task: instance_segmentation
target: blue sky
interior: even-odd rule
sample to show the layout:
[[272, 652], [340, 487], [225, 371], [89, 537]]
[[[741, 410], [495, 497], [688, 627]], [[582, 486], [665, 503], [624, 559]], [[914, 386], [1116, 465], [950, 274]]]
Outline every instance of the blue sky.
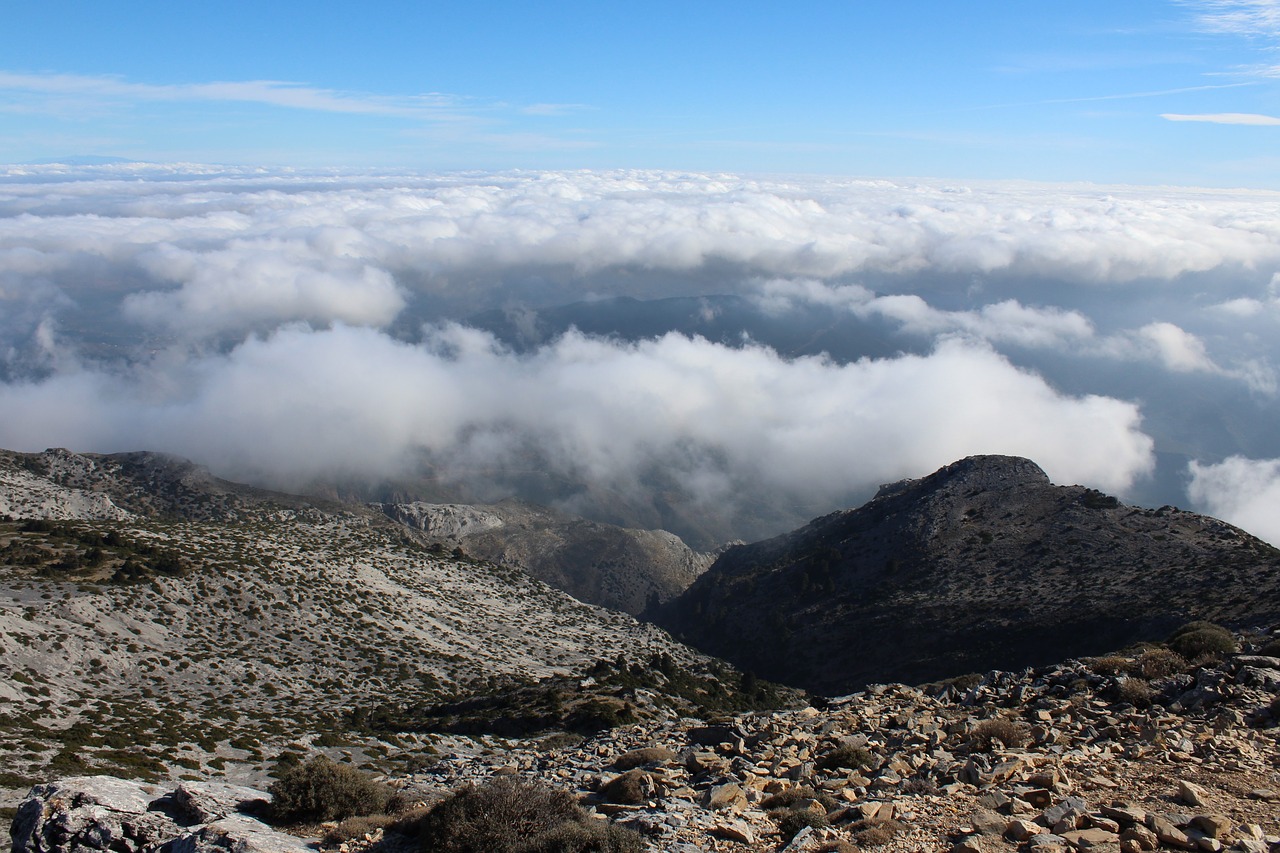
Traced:
[[989, 178], [1280, 188], [1280, 1], [1270, 0], [1130, 0], [1126, 2], [861, 2], [644, 4], [558, 3], [89, 3], [46, 0], [7, 4], [0, 53], [0, 162], [27, 162], [78, 154], [207, 163], [431, 169], [651, 168], [904, 177]]

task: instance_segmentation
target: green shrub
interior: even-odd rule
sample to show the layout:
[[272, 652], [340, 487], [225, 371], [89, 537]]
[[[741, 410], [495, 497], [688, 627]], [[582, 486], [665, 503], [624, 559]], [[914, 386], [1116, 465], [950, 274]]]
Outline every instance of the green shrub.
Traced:
[[1008, 747], [1020, 748], [1027, 745], [1030, 738], [1028, 729], [1026, 725], [1009, 719], [1000, 717], [981, 721], [975, 727], [971, 735], [973, 747], [980, 751], [989, 752], [994, 750], [996, 740]]
[[1186, 658], [1174, 651], [1166, 649], [1154, 649], [1141, 655], [1136, 662], [1136, 668], [1141, 677], [1149, 680], [1161, 678], [1188, 671], [1189, 663]]
[[634, 805], [639, 805], [647, 802], [653, 787], [652, 776], [639, 769], [630, 769], [602, 786], [600, 793], [610, 803]]
[[633, 830], [603, 821], [589, 820], [580, 822], [566, 822], [535, 836], [520, 846], [519, 853], [642, 853], [646, 848], [641, 836]]
[[1186, 659], [1191, 660], [1204, 655], [1220, 655], [1232, 653], [1237, 649], [1234, 636], [1226, 629], [1210, 623], [1190, 623], [1203, 626], [1187, 630], [1185, 626], [1171, 637], [1168, 644], [1171, 649]]
[[842, 744], [820, 758], [817, 765], [823, 770], [851, 769], [859, 769], [871, 767], [875, 762], [875, 757], [870, 751], [863, 747], [856, 747], [846, 744]]
[[1131, 674], [1135, 668], [1135, 662], [1121, 655], [1109, 655], [1101, 657], [1090, 659], [1089, 664], [1094, 672], [1101, 675], [1124, 675]]
[[830, 811], [836, 807], [837, 803], [831, 795], [825, 792], [820, 792], [808, 786], [797, 786], [766, 797], [761, 803], [761, 808], [767, 811], [792, 808], [802, 801], [811, 800], [817, 801], [825, 810]]
[[370, 815], [383, 812], [393, 793], [389, 786], [376, 782], [352, 767], [336, 764], [321, 754], [306, 762], [288, 767], [270, 788], [272, 799], [271, 817], [278, 823], [292, 823], [342, 820], [355, 816]]
[[775, 823], [783, 838], [784, 843], [789, 841], [805, 827], [822, 828], [829, 826], [829, 821], [823, 813], [807, 809], [780, 809], [769, 812], [769, 816]]
[[1138, 708], [1145, 708], [1150, 706], [1154, 693], [1149, 683], [1139, 678], [1124, 678], [1117, 683], [1115, 691], [1118, 702], [1131, 704]]
[[569, 793], [504, 775], [479, 786], [469, 785], [455, 792], [417, 820], [407, 831], [418, 836], [422, 853], [585, 853], [590, 850], [605, 853], [631, 853], [643, 850], [643, 844], [635, 833], [611, 825], [598, 830]]
[[1229, 633], [1226, 629], [1215, 623], [1205, 620], [1195, 620], [1181, 626], [1171, 634], [1169, 640], [1170, 642], [1177, 637], [1190, 632], [1202, 630], [1211, 630]]
[[905, 824], [893, 819], [887, 821], [867, 822], [860, 822], [851, 827], [852, 837], [859, 848], [877, 847], [886, 844], [906, 828]]
[[625, 771], [651, 764], [662, 763], [673, 759], [677, 756], [673, 751], [665, 747], [646, 747], [627, 752], [621, 755], [614, 761], [613, 766], [620, 771]]

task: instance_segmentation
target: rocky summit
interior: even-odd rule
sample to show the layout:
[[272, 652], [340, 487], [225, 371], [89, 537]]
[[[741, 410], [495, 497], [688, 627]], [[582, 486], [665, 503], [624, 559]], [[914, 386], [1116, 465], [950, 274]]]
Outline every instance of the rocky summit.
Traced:
[[[1080, 851], [1227, 851], [1275, 853], [1280, 846], [1280, 658], [1257, 653], [1280, 645], [1280, 633], [1231, 639], [1238, 651], [1189, 662], [1160, 647], [1014, 672], [997, 671], [924, 689], [885, 684], [802, 709], [695, 719], [670, 716], [567, 742], [454, 742], [426, 769], [391, 779], [404, 801], [430, 806], [461, 786], [514, 778], [568, 792], [596, 819], [634, 829], [645, 850], [691, 853], [774, 851], [844, 853], [852, 850], [1057, 853]], [[145, 785], [114, 780], [75, 778], [35, 787], [18, 811], [14, 826], [15, 853], [151, 853], [160, 849], [265, 853], [297, 849], [297, 840], [271, 831], [252, 817], [266, 795], [218, 784]], [[357, 821], [312, 828], [343, 853], [418, 851], [412, 820], [371, 824]]]
[[1191, 617], [1257, 625], [1280, 618], [1280, 551], [1223, 521], [1167, 507], [1151, 510], [1126, 505], [1114, 498], [1081, 486], [1055, 486], [1031, 460], [1004, 456], [978, 456], [959, 461], [928, 476], [886, 486], [866, 505], [825, 516], [790, 534], [728, 550], [690, 588], [663, 611], [658, 621], [689, 643], [765, 677], [828, 695], [848, 692], [872, 682], [920, 683], [965, 672], [1045, 663], [1069, 655], [1095, 654], [1166, 633]]

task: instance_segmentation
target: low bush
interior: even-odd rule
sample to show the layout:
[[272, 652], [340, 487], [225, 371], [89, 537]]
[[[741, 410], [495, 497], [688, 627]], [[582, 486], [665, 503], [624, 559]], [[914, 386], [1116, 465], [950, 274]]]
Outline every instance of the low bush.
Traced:
[[1124, 678], [1118, 682], [1115, 689], [1116, 697], [1119, 702], [1130, 704], [1138, 708], [1146, 708], [1150, 706], [1154, 695], [1154, 691], [1148, 682], [1138, 678]]
[[324, 756], [318, 755], [305, 763], [289, 766], [269, 789], [272, 796], [271, 818], [278, 823], [293, 823], [343, 820], [347, 818], [382, 813], [394, 792], [390, 787], [377, 782], [354, 768], [334, 763]]
[[817, 829], [826, 827], [830, 825], [824, 813], [806, 809], [779, 809], [769, 812], [769, 816], [775, 823], [785, 842], [789, 842], [798, 833], [807, 826]]
[[835, 808], [837, 804], [836, 800], [829, 794], [825, 792], [820, 792], [808, 786], [797, 786], [771, 795], [765, 798], [759, 806], [764, 810], [769, 811], [792, 808], [803, 801], [810, 800], [818, 802], [825, 809], [829, 811]]
[[1022, 723], [1001, 717], [980, 721], [971, 733], [972, 746], [979, 751], [989, 752], [994, 750], [997, 741], [1007, 747], [1020, 748], [1027, 745], [1030, 739], [1028, 727]]
[[629, 751], [621, 755], [614, 761], [613, 766], [620, 771], [629, 770], [647, 765], [660, 763], [674, 759], [676, 755], [673, 751], [665, 747], [647, 747]]
[[1089, 664], [1094, 672], [1101, 675], [1127, 675], [1132, 673], [1135, 667], [1134, 661], [1121, 655], [1109, 655], [1088, 660]]
[[640, 769], [631, 769], [614, 778], [601, 787], [600, 794], [610, 803], [633, 805], [639, 805], [648, 801], [654, 791], [654, 785], [652, 777]]
[[870, 751], [863, 747], [856, 747], [846, 744], [842, 744], [820, 758], [817, 763], [820, 768], [826, 770], [870, 768], [875, 763], [875, 757]]
[[643, 841], [633, 831], [614, 825], [594, 822], [568, 793], [504, 775], [480, 785], [467, 785], [406, 826], [396, 827], [403, 834], [417, 836], [422, 853], [604, 853], [638, 853], [644, 849]]
[[1168, 644], [1171, 649], [1184, 658], [1191, 660], [1206, 655], [1218, 656], [1236, 651], [1236, 641], [1231, 632], [1221, 626], [1203, 622], [1195, 622], [1177, 631], [1170, 638]]
[[1136, 670], [1141, 677], [1150, 680], [1161, 678], [1185, 672], [1189, 669], [1189, 663], [1186, 658], [1174, 651], [1166, 649], [1154, 649], [1141, 655], [1136, 662]]
[[853, 839], [859, 848], [865, 848], [881, 846], [889, 842], [907, 827], [896, 819], [887, 821], [861, 822], [851, 827], [851, 832]]

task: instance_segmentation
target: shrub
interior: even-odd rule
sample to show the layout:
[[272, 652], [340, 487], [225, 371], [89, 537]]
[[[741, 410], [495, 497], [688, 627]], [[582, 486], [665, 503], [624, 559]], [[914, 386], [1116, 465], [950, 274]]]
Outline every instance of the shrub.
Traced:
[[391, 822], [391, 818], [381, 814], [381, 816], [366, 816], [354, 817], [343, 820], [324, 833], [323, 840], [326, 845], [335, 847], [355, 839], [361, 839], [377, 829], [385, 827]]
[[584, 853], [595, 850], [601, 853], [637, 853], [645, 848], [638, 835], [624, 828], [608, 825], [598, 828], [568, 793], [504, 775], [479, 786], [469, 785], [455, 792], [401, 831], [417, 835], [423, 853]]
[[1115, 691], [1118, 702], [1131, 704], [1138, 708], [1145, 708], [1150, 706], [1154, 693], [1149, 683], [1139, 678], [1124, 678], [1117, 683]]
[[376, 782], [356, 769], [334, 763], [320, 754], [303, 764], [294, 765], [284, 770], [281, 776], [270, 788], [272, 799], [271, 815], [276, 822], [283, 823], [314, 822], [340, 820], [355, 816], [376, 814], [383, 811], [393, 792], [388, 786]]
[[1092, 659], [1088, 662], [1094, 672], [1101, 675], [1115, 675], [1130, 674], [1136, 665], [1130, 659], [1120, 655], [1110, 655]]
[[660, 763], [674, 759], [677, 755], [671, 750], [664, 747], [647, 747], [630, 751], [621, 755], [614, 761], [613, 766], [620, 771], [626, 771], [646, 765]]
[[761, 803], [761, 808], [767, 811], [792, 808], [801, 801], [810, 800], [818, 801], [828, 812], [835, 808], [837, 804], [834, 798], [826, 792], [819, 792], [808, 786], [797, 786], [766, 797]]
[[1029, 730], [1024, 724], [1005, 718], [993, 718], [979, 722], [971, 734], [973, 747], [980, 751], [989, 752], [994, 750], [996, 740], [1008, 747], [1020, 748], [1027, 745], [1030, 739]]
[[806, 827], [821, 828], [829, 826], [829, 822], [825, 815], [816, 811], [805, 809], [780, 809], [769, 812], [769, 816], [775, 823], [785, 842], [789, 842], [796, 834]]
[[823, 770], [851, 769], [858, 769], [871, 767], [875, 762], [875, 757], [870, 751], [863, 747], [855, 747], [848, 744], [842, 744], [820, 758], [817, 765]]
[[588, 821], [563, 823], [530, 839], [519, 848], [519, 853], [642, 853], [646, 848], [641, 836], [633, 830], [603, 821]]
[[1155, 649], [1145, 653], [1139, 657], [1136, 668], [1141, 677], [1149, 680], [1161, 678], [1188, 671], [1189, 663], [1186, 658], [1176, 652], [1166, 649]]
[[852, 828], [852, 836], [858, 847], [863, 848], [879, 846], [886, 844], [907, 827], [896, 819], [871, 823], [861, 822]]
[[1225, 628], [1215, 623], [1205, 620], [1195, 620], [1181, 626], [1171, 634], [1169, 640], [1171, 642], [1175, 638], [1194, 631], [1205, 630], [1211, 630], [1228, 633]]
[[1280, 657], [1280, 639], [1274, 639], [1261, 646], [1258, 651], [1259, 655], [1275, 657]]
[[1189, 660], [1205, 655], [1221, 655], [1236, 651], [1236, 643], [1233, 635], [1223, 627], [1208, 623], [1192, 623], [1206, 626], [1188, 630], [1180, 629], [1169, 639], [1169, 645], [1172, 650]]
[[653, 790], [654, 784], [651, 776], [640, 769], [631, 769], [606, 783], [601, 789], [601, 793], [608, 802], [618, 804], [639, 805], [648, 801]]

